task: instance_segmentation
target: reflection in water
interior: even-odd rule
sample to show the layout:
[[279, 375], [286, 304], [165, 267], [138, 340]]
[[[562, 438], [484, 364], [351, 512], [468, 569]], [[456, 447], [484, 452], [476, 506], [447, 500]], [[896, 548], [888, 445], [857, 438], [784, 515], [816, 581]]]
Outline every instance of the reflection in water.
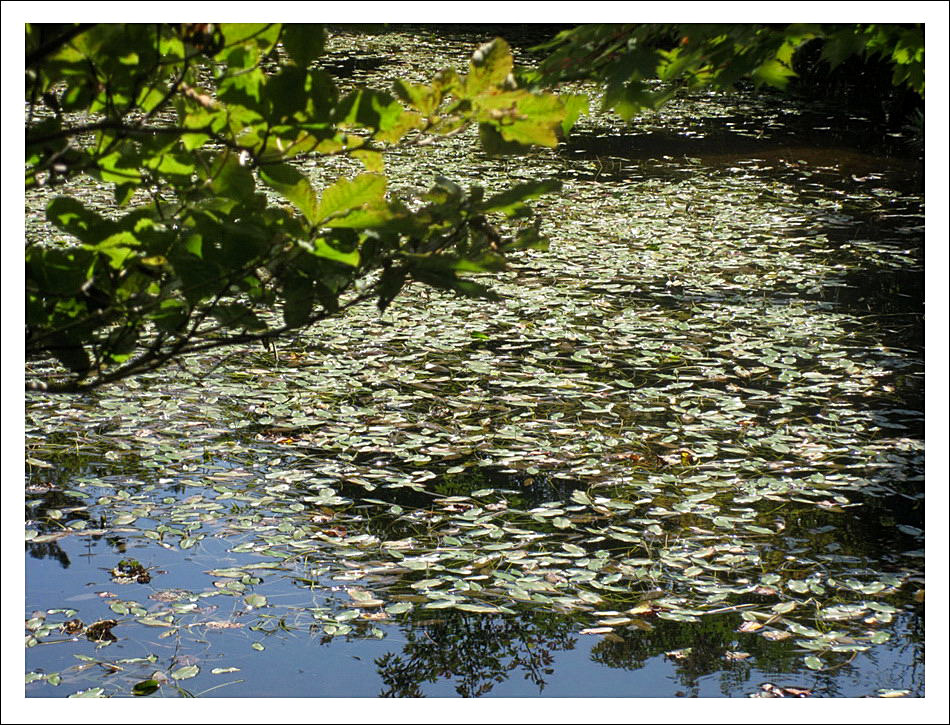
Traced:
[[404, 631], [406, 640], [401, 656], [389, 653], [374, 661], [385, 687], [380, 695], [384, 697], [422, 697], [422, 684], [444, 679], [452, 682], [457, 693], [463, 697], [477, 697], [490, 693], [493, 687], [513, 674], [520, 674], [541, 693], [546, 685], [545, 676], [552, 674], [553, 652], [574, 648], [575, 641], [570, 620], [543, 614], [531, 614], [513, 618], [484, 618], [452, 612], [424, 622], [418, 622]]
[[[867, 689], [869, 681], [884, 689], [898, 687], [908, 689], [913, 696], [923, 696], [923, 618], [916, 613], [902, 615], [897, 627], [901, 632], [900, 642], [864, 653], [842, 655], [840, 663], [820, 673], [801, 665], [801, 646], [792, 638], [777, 641], [737, 631], [743, 620], [737, 613], [707, 618], [699, 622], [682, 623], [653, 619], [655, 629], [619, 629], [594, 643], [590, 651], [591, 661], [606, 668], [639, 673], [643, 694], [667, 693], [672, 679], [678, 696], [698, 697], [751, 695], [761, 691], [763, 684], [805, 689], [814, 697], [847, 697]], [[564, 694], [546, 689], [559, 666], [567, 667], [558, 656], [578, 646], [570, 619], [547, 613], [491, 619], [451, 612], [429, 620], [420, 620], [401, 626], [401, 638], [406, 639], [401, 653], [389, 652], [373, 661], [383, 686], [382, 697], [424, 697], [427, 685], [450, 684], [460, 697], [492, 696], [494, 689], [511, 679], [524, 680], [525, 696]], [[657, 681], [657, 661], [665, 662], [663, 682]], [[591, 696], [604, 696], [604, 690], [590, 683]], [[572, 673], [559, 672], [561, 677], [572, 677]]]

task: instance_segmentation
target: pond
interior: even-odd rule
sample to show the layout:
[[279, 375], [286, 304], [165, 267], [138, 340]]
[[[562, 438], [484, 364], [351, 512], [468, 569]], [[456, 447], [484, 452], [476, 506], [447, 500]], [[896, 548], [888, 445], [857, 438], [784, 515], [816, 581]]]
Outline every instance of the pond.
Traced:
[[[413, 288], [386, 311], [356, 310], [268, 351], [255, 347], [198, 359], [79, 398], [26, 396], [26, 697], [803, 697], [924, 696], [923, 167], [911, 154], [888, 155], [869, 145], [865, 120], [814, 104], [740, 92], [684, 96], [630, 126], [598, 113], [581, 119], [574, 135], [557, 150], [515, 159], [489, 159], [465, 135], [424, 151], [394, 151], [387, 167], [396, 188], [423, 189], [440, 173], [466, 186], [555, 177], [564, 182], [562, 195], [537, 202], [552, 249], [524, 252], [496, 282], [505, 300], [488, 304]], [[326, 63], [357, 81], [384, 88], [394, 76], [420, 80], [443, 65], [461, 66], [482, 37], [429, 28], [360, 37], [339, 28], [330, 38]], [[320, 185], [351, 169], [344, 159], [310, 170]]]

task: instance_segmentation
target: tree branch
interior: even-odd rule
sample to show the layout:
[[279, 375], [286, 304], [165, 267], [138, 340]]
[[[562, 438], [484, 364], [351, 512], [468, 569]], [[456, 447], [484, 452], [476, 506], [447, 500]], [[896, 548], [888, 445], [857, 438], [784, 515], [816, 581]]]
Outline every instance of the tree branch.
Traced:
[[96, 26], [95, 22], [94, 23], [78, 24], [73, 28], [59, 36], [45, 43], [32, 52], [26, 55], [25, 64], [26, 68], [32, 68], [56, 50], [70, 41], [77, 36]]

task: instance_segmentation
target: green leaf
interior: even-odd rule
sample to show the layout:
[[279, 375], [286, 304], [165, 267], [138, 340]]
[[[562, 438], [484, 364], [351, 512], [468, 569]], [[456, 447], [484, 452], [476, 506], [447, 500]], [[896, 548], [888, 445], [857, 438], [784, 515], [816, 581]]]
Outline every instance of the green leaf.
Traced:
[[322, 25], [314, 24], [287, 24], [282, 27], [281, 42], [292, 63], [301, 68], [307, 68], [312, 61], [324, 52], [325, 40], [325, 33]]
[[796, 76], [796, 73], [790, 68], [779, 60], [771, 60], [762, 64], [756, 68], [752, 75], [753, 79], [758, 83], [767, 85], [784, 90], [788, 85], [790, 79]]
[[380, 174], [364, 173], [352, 179], [341, 178], [324, 191], [314, 213], [314, 219], [318, 222], [325, 222], [331, 218], [340, 216], [355, 209], [374, 204], [379, 204], [383, 202], [386, 189], [386, 177]]
[[511, 72], [513, 67], [513, 60], [509, 44], [503, 38], [496, 38], [491, 41], [482, 45], [474, 52], [470, 62], [470, 70], [466, 83], [466, 92], [473, 95], [481, 93], [489, 88], [502, 84]]
[[244, 203], [250, 201], [254, 194], [256, 186], [253, 174], [249, 168], [241, 164], [239, 159], [236, 155], [229, 153], [216, 154], [210, 167], [211, 190], [216, 194]]
[[60, 196], [51, 200], [47, 206], [46, 213], [47, 219], [54, 225], [85, 243], [94, 244], [104, 239], [118, 230], [115, 222], [105, 219], [95, 212], [87, 208], [79, 201], [71, 197]]
[[98, 159], [98, 171], [100, 178], [104, 181], [119, 184], [140, 183], [142, 177], [139, 168], [139, 159], [132, 157], [128, 157], [122, 153], [117, 151]]
[[463, 611], [478, 613], [485, 613], [489, 614], [502, 612], [498, 608], [493, 606], [469, 603], [457, 603], [454, 608]]
[[520, 184], [504, 192], [497, 194], [478, 206], [479, 210], [485, 212], [500, 212], [512, 217], [516, 212], [524, 207], [524, 202], [538, 197], [544, 194], [560, 191], [563, 184], [557, 180], [542, 180]]
[[408, 271], [402, 268], [393, 266], [386, 266], [383, 271], [377, 286], [378, 295], [377, 300], [377, 307], [380, 313], [384, 312], [402, 289], [405, 284], [408, 277]]
[[27, 266], [27, 287], [36, 289], [38, 293], [44, 296], [65, 296], [79, 294], [89, 280], [93, 280], [96, 255], [88, 249], [72, 248], [36, 248], [28, 250], [26, 258]]
[[245, 596], [244, 600], [246, 604], [253, 608], [258, 608], [263, 607], [267, 605], [267, 599], [264, 595], [256, 594], [253, 594]]
[[399, 102], [387, 93], [368, 89], [360, 89], [349, 94], [340, 100], [333, 112], [333, 119], [341, 126], [359, 126], [375, 129], [384, 132], [395, 128], [403, 117], [405, 111]]
[[167, 332], [177, 332], [181, 330], [188, 319], [188, 310], [184, 301], [177, 299], [166, 299], [161, 301], [158, 311], [148, 316], [160, 330]]
[[281, 31], [281, 24], [259, 23], [222, 23], [219, 27], [224, 43], [223, 49], [217, 54], [215, 59], [228, 65], [230, 72], [245, 70], [255, 65], [262, 54], [270, 49], [276, 42]]
[[285, 324], [290, 327], [299, 327], [307, 323], [316, 300], [316, 295], [313, 281], [301, 275], [294, 274], [284, 279], [282, 289], [285, 300], [283, 314]]
[[158, 681], [153, 679], [150, 679], [142, 681], [135, 684], [132, 689], [132, 694], [135, 696], [147, 696], [152, 694], [158, 690], [160, 685]]
[[506, 139], [494, 124], [488, 123], [479, 123], [479, 137], [483, 150], [490, 156], [522, 155], [530, 148], [527, 145]]
[[442, 88], [438, 84], [431, 86], [413, 84], [401, 79], [395, 79], [393, 86], [396, 94], [406, 103], [416, 109], [425, 116], [431, 116], [439, 106], [443, 98]]
[[195, 171], [195, 165], [191, 157], [183, 154], [176, 154], [166, 153], [146, 159], [144, 163], [145, 167], [165, 176], [175, 178], [176, 176], [178, 181], [189, 180]]
[[590, 102], [588, 96], [583, 94], [566, 94], [559, 96], [564, 106], [564, 117], [561, 123], [561, 129], [563, 134], [567, 136], [580, 116], [589, 114], [589, 108]]
[[360, 255], [358, 250], [346, 251], [342, 251], [333, 246], [324, 238], [317, 238], [312, 243], [300, 242], [302, 246], [315, 256], [327, 259], [353, 267], [359, 266], [360, 262]]
[[384, 165], [383, 156], [380, 152], [362, 149], [358, 149], [351, 154], [352, 157], [356, 158], [362, 162], [367, 172], [383, 174], [384, 170]]
[[[297, 115], [305, 111], [308, 101], [306, 87], [310, 77], [305, 68], [290, 65], [284, 67], [275, 75], [269, 76], [261, 89], [261, 98], [265, 102], [268, 113], [266, 117], [268, 122], [272, 126], [291, 123], [296, 119]], [[297, 134], [293, 131], [291, 138]]]
[[197, 665], [187, 665], [175, 670], [170, 673], [171, 678], [177, 680], [189, 679], [194, 677], [199, 673], [200, 669]]
[[798, 606], [796, 601], [791, 601], [781, 602], [777, 604], [772, 607], [772, 611], [778, 614], [784, 614], [792, 611]]
[[136, 255], [135, 247], [139, 246], [139, 241], [133, 233], [126, 231], [119, 231], [94, 244], [88, 245], [89, 248], [101, 253], [109, 259], [109, 265], [114, 269], [123, 269]]
[[270, 164], [261, 167], [259, 171], [262, 181], [279, 193], [301, 211], [310, 224], [315, 224], [323, 218], [318, 210], [317, 197], [307, 178], [295, 168], [287, 164]]
[[103, 687], [96, 687], [83, 691], [79, 691], [68, 696], [70, 698], [100, 698], [105, 697]]
[[571, 495], [571, 499], [577, 503], [587, 506], [592, 506], [593, 502], [585, 492], [578, 490], [574, 490]]
[[[559, 97], [550, 95], [529, 94], [525, 92], [519, 92], [515, 97], [516, 107], [512, 119], [507, 119], [503, 116], [498, 122], [498, 129], [504, 139], [529, 145], [538, 145], [554, 148], [558, 143], [557, 132], [565, 118], [565, 106]], [[503, 96], [497, 95], [492, 98], [499, 98]], [[479, 120], [485, 120], [481, 114]]]

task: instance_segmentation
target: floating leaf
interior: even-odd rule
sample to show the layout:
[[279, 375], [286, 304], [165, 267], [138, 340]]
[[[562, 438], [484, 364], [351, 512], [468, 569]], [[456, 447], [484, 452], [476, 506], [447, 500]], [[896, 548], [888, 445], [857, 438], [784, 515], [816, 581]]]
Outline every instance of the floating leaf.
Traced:
[[152, 694], [159, 689], [160, 683], [156, 680], [151, 679], [147, 680], [141, 681], [133, 685], [132, 692], [133, 696], [147, 696]]
[[267, 600], [266, 596], [258, 594], [252, 594], [247, 596], [243, 599], [247, 605], [252, 608], [258, 608], [267, 606]]
[[813, 670], [821, 670], [824, 666], [822, 660], [815, 656], [808, 656], [803, 659], [807, 667]]
[[501, 610], [494, 606], [468, 603], [460, 603], [455, 604], [455, 608], [464, 611], [478, 613], [500, 613]]
[[96, 687], [77, 692], [67, 696], [71, 698], [97, 698], [104, 697], [104, 690], [100, 687]]
[[177, 680], [189, 679], [196, 676], [199, 673], [200, 669], [197, 665], [187, 665], [174, 670], [170, 674], [171, 678]]

